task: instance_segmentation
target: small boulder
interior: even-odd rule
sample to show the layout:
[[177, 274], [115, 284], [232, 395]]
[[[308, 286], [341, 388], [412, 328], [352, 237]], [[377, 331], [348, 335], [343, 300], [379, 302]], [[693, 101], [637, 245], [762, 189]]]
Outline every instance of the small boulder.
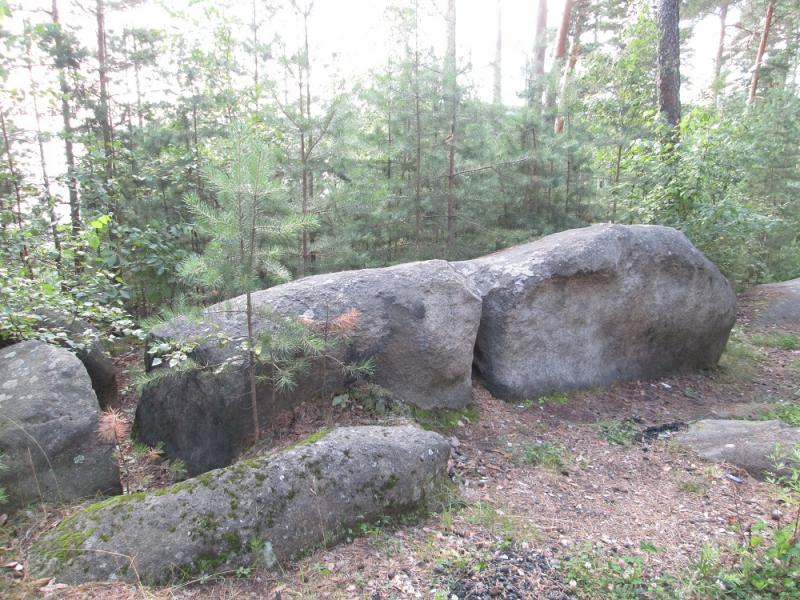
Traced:
[[67, 584], [104, 579], [161, 584], [202, 574], [246, 567], [278, 568], [319, 545], [330, 545], [352, 534], [355, 526], [386, 516], [397, 516], [422, 509], [446, 479], [449, 445], [441, 435], [408, 426], [390, 427], [369, 426], [340, 428], [311, 443], [298, 445], [277, 455], [251, 459], [151, 493], [124, 496], [86, 507], [63, 521], [35, 544], [31, 552], [32, 572]]
[[[328, 397], [344, 389], [349, 382], [335, 362], [352, 363], [372, 358], [375, 372], [369, 380], [383, 387], [397, 400], [423, 408], [462, 408], [472, 401], [471, 381], [473, 348], [481, 313], [481, 299], [461, 274], [443, 260], [403, 264], [394, 267], [342, 272], [308, 277], [251, 294], [256, 313], [255, 328], [257, 334], [274, 328], [275, 316], [301, 319], [317, 325], [333, 321], [354, 308], [359, 314], [349, 335], [350, 342], [336, 349], [335, 360], [317, 361], [297, 382], [296, 387], [273, 398], [270, 384], [261, 380], [258, 389], [259, 412], [265, 419], [322, 394], [323, 386]], [[201, 367], [211, 367], [241, 355], [240, 363], [218, 372], [211, 368], [160, 378], [144, 387], [136, 416], [136, 428], [143, 441], [152, 445], [162, 441], [167, 454], [185, 461], [190, 475], [230, 464], [246, 445], [253, 429], [249, 403], [248, 362], [238, 343], [246, 337], [245, 296], [241, 296], [208, 308], [201, 322], [179, 317], [153, 329], [148, 347], [156, 340], [193, 341], [199, 343], [190, 355]], [[213, 339], [217, 331], [238, 341], [222, 346]], [[269, 374], [265, 366], [258, 375]]]
[[687, 431], [676, 434], [675, 438], [678, 443], [692, 450], [704, 459], [716, 463], [729, 463], [746, 471], [756, 478], [763, 478], [766, 473], [775, 471], [773, 456], [777, 444], [781, 447], [780, 457], [782, 461], [789, 457], [794, 446], [800, 443], [800, 428], [792, 427], [778, 420], [762, 421], [728, 420], [716, 420], [711, 419], [694, 422]]
[[96, 435], [100, 408], [84, 366], [76, 356], [66, 350], [37, 341], [25, 341], [3, 348], [0, 352], [0, 449], [4, 454], [5, 469], [0, 470], [0, 482], [6, 489], [11, 507], [21, 507], [35, 501], [61, 502], [103, 494], [120, 494], [121, 490], [117, 464], [112, 455], [112, 446], [99, 440]]
[[94, 390], [101, 408], [117, 407], [119, 403], [117, 377], [119, 372], [106, 352], [106, 347], [102, 340], [98, 339], [96, 333], [89, 324], [77, 318], [64, 314], [44, 310], [39, 312], [43, 319], [42, 326], [49, 326], [64, 330], [72, 338], [77, 341], [82, 340], [87, 331], [93, 340], [82, 349], [77, 351], [76, 355], [82, 362], [90, 378]]
[[770, 326], [794, 328], [800, 328], [800, 278], [787, 281], [756, 286], [753, 291], [759, 305], [756, 310], [755, 324], [763, 326]]
[[672, 228], [643, 225], [626, 226], [605, 224], [563, 232], [470, 261], [455, 263], [456, 268], [475, 284], [483, 298], [483, 311], [475, 349], [475, 366], [492, 393], [507, 400], [522, 400], [573, 389], [607, 385], [622, 380], [657, 377], [679, 371], [716, 366], [735, 320], [736, 297], [727, 279], [683, 234]]

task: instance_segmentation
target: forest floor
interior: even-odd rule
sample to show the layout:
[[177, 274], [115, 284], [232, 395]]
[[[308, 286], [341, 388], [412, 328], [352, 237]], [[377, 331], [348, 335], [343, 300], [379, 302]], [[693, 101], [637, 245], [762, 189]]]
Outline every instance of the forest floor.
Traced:
[[[0, 588], [13, 597], [198, 599], [269, 598], [370, 598], [534, 598], [559, 599], [587, 597], [571, 569], [576, 563], [589, 568], [598, 557], [636, 566], [643, 579], [685, 573], [709, 544], [722, 549], [737, 543], [751, 524], [764, 520], [768, 530], [783, 525], [788, 517], [774, 485], [756, 480], [730, 466], [708, 464], [675, 444], [669, 432], [699, 418], [760, 418], [788, 403], [800, 403], [800, 350], [782, 348], [775, 331], [758, 329], [753, 318], [763, 300], [751, 294], [741, 298], [737, 325], [718, 369], [649, 381], [629, 382], [605, 389], [555, 395], [516, 405], [498, 400], [477, 383], [474, 389], [474, 408], [455, 419], [445, 431], [453, 446], [452, 474], [459, 486], [435, 513], [413, 523], [386, 523], [365, 528], [347, 542], [316, 552], [275, 572], [244, 569], [167, 588], [154, 588], [108, 583], [66, 587], [29, 579], [24, 570], [4, 567]], [[29, 542], [69, 509], [50, 509], [17, 517], [2, 529], [11, 531], [0, 540], [1, 564], [24, 563]], [[167, 484], [170, 476], [163, 464], [130, 447], [127, 454], [130, 486], [135, 489]], [[287, 444], [329, 423], [318, 411], [302, 413], [278, 444]], [[375, 419], [351, 407], [337, 416], [336, 422], [361, 423]], [[138, 349], [117, 358], [131, 374], [140, 360]], [[135, 393], [129, 391], [124, 409], [130, 417], [135, 409]], [[800, 335], [800, 330], [782, 334]]]

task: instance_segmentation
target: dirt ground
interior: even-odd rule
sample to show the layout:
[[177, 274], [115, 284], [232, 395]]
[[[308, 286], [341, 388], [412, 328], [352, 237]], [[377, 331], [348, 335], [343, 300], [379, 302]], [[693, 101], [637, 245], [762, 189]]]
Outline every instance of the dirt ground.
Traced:
[[[781, 506], [774, 487], [725, 465], [710, 465], [681, 449], [670, 439], [670, 431], [701, 417], [756, 417], [781, 402], [800, 402], [800, 351], [762, 346], [753, 341], [761, 331], [754, 324], [766, 298], [754, 292], [742, 297], [739, 319], [719, 369], [649, 381], [628, 382], [609, 388], [548, 397], [514, 405], [494, 398], [477, 383], [473, 389], [478, 418], [463, 417], [447, 433], [453, 447], [451, 473], [455, 483], [453, 493], [435, 513], [413, 524], [378, 523], [336, 547], [317, 551], [298, 563], [284, 565], [276, 572], [242, 570], [166, 588], [146, 588], [115, 583], [68, 587], [30, 579], [25, 570], [27, 547], [38, 532], [54, 525], [69, 507], [19, 515], [5, 525], [0, 550], [1, 565], [20, 564], [3, 569], [0, 591], [10, 597], [231, 599], [236, 598], [369, 598], [520, 598], [567, 599], [579, 595], [559, 566], [590, 548], [607, 556], [641, 556], [648, 576], [679, 573], [697, 558], [702, 545], [735, 542], [743, 529], [762, 519], [774, 527], [782, 525]], [[131, 489], [159, 486], [170, 480], [162, 461], [137, 456], [127, 447], [128, 478]], [[276, 444], [287, 444], [329, 423], [331, 418], [311, 409], [275, 429], [284, 432]], [[338, 413], [337, 422], [359, 423], [376, 420], [353, 408]], [[130, 376], [138, 366], [138, 349], [117, 357]], [[129, 389], [123, 411], [131, 418], [135, 407], [135, 394]], [[744, 481], [735, 484], [729, 473]]]

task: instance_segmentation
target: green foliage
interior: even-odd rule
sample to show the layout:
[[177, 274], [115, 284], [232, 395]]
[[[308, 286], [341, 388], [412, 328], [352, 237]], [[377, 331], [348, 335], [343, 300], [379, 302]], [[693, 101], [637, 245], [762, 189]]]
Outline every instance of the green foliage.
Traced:
[[760, 417], [767, 420], [774, 419], [778, 419], [786, 423], [795, 427], [800, 427], [800, 404], [789, 402], [776, 407]]
[[757, 334], [752, 336], [753, 342], [759, 346], [775, 348], [792, 351], [795, 350], [800, 350], [800, 335], [785, 333], [769, 333], [767, 334]]
[[[645, 555], [626, 555], [610, 557], [603, 556], [587, 546], [581, 549], [567, 560], [562, 567], [565, 579], [580, 598], [606, 598], [610, 600], [626, 600], [637, 598], [667, 599], [677, 597], [672, 589], [670, 580], [663, 578], [654, 578], [647, 575]], [[645, 553], [659, 550], [650, 544], [642, 545]]]
[[432, 409], [424, 409], [413, 406], [410, 407], [411, 416], [423, 429], [444, 432], [449, 432], [460, 425], [477, 422], [479, 418], [479, 412], [476, 406], [470, 405], [462, 409], [448, 409], [444, 408]]
[[282, 261], [289, 246], [296, 239], [300, 232], [313, 224], [313, 219], [297, 217], [293, 212], [291, 200], [287, 197], [274, 170], [274, 151], [254, 132], [240, 124], [233, 129], [229, 138], [222, 143], [219, 150], [224, 158], [221, 164], [208, 163], [204, 170], [204, 178], [215, 193], [215, 199], [212, 204], [195, 194], [186, 195], [185, 202], [194, 217], [197, 230], [211, 238], [202, 254], [194, 254], [184, 259], [178, 267], [179, 276], [190, 284], [212, 291], [236, 295], [264, 287], [264, 283], [285, 281], [292, 277]]
[[750, 380], [756, 375], [759, 364], [764, 359], [764, 352], [754, 344], [751, 337], [745, 335], [738, 328], [734, 328], [731, 333], [718, 365], [726, 377], [741, 380]]
[[[76, 351], [85, 349], [98, 339], [110, 341], [119, 336], [143, 337], [142, 332], [121, 306], [104, 301], [102, 290], [109, 285], [110, 273], [98, 272], [92, 282], [75, 283], [72, 287], [53, 281], [12, 273], [6, 267], [0, 266], [0, 341], [12, 342], [33, 339], [61, 346]], [[71, 325], [76, 318], [94, 328], [81, 331]]]
[[637, 431], [633, 422], [629, 420], [612, 420], [601, 423], [599, 427], [601, 437], [611, 443], [625, 447], [631, 447], [636, 439]]
[[544, 466], [555, 469], [560, 470], [564, 469], [566, 465], [565, 460], [568, 453], [566, 448], [561, 445], [555, 445], [545, 441], [537, 440], [535, 443], [529, 443], [524, 445], [522, 458], [525, 463], [532, 466]]
[[[612, 599], [644, 598], [749, 599], [788, 599], [797, 597], [800, 592], [800, 549], [798, 526], [800, 514], [800, 447], [796, 447], [787, 462], [777, 461], [775, 469], [785, 474], [779, 476], [773, 475], [770, 480], [782, 490], [784, 501], [797, 512], [788, 524], [770, 532], [765, 522], [759, 521], [750, 528], [743, 545], [730, 544], [720, 547], [704, 544], [695, 560], [687, 570], [672, 577], [656, 576], [649, 573], [647, 555], [660, 552], [659, 548], [643, 543], [640, 547], [644, 554], [634, 556], [606, 557], [588, 547], [583, 549], [563, 564], [564, 576], [581, 598], [602, 597]], [[779, 447], [775, 453], [776, 457], [781, 455]]]

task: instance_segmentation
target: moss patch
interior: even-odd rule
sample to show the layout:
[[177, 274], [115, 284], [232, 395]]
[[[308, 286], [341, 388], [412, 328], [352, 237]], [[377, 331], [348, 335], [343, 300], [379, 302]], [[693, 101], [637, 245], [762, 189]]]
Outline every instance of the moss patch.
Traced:
[[448, 432], [457, 427], [460, 421], [477, 422], [479, 418], [479, 413], [477, 407], [470, 405], [461, 409], [423, 409], [416, 407], [411, 407], [411, 415], [416, 422], [424, 429], [442, 432]]
[[296, 442], [289, 447], [290, 449], [307, 446], [316, 442], [320, 440], [329, 434], [331, 430], [327, 427], [323, 427], [317, 431]]

